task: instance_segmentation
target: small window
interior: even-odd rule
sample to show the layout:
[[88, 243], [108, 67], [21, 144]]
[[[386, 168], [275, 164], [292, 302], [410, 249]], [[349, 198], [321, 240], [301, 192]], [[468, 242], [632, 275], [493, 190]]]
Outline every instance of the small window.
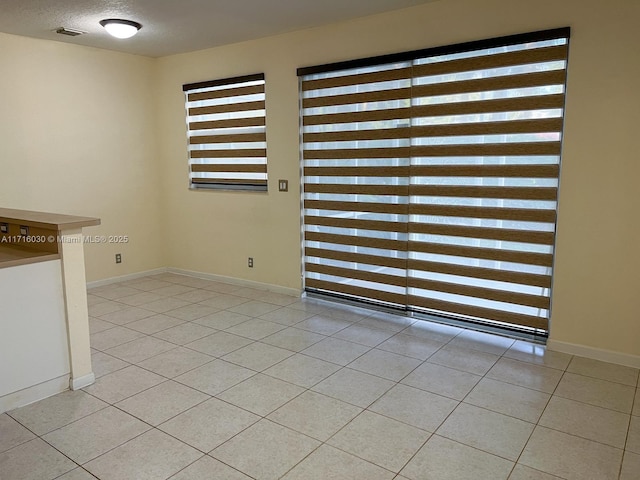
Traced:
[[247, 76], [230, 78], [183, 85], [186, 101], [188, 136], [190, 188], [195, 189], [229, 189], [267, 191], [267, 163], [265, 111], [265, 78], [263, 73]]

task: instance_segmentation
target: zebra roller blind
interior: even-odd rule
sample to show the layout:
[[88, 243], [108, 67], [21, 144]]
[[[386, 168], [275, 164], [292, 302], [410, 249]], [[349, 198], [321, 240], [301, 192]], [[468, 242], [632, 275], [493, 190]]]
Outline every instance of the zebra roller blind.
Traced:
[[401, 308], [526, 329], [548, 330], [569, 30], [558, 29], [352, 62], [300, 69], [302, 105], [305, 288], [310, 291], [329, 293]]
[[267, 190], [267, 167], [265, 109], [265, 74], [252, 75], [183, 85], [186, 98], [189, 147], [190, 184], [191, 188], [206, 188], [260, 190]]

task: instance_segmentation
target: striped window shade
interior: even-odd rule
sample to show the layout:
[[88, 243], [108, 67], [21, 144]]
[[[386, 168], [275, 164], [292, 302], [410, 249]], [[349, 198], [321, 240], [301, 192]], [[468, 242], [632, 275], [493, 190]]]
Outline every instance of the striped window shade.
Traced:
[[246, 76], [183, 85], [186, 100], [189, 152], [190, 186], [195, 188], [257, 190], [267, 191], [267, 163], [265, 109], [265, 80], [264, 73]]
[[302, 83], [303, 97], [304, 160], [306, 287], [326, 291], [335, 291], [363, 298], [373, 298], [397, 305], [406, 303], [406, 272], [408, 237], [407, 225], [409, 210], [408, 204], [410, 153], [410, 65], [399, 63], [358, 70], [337, 76], [320, 74], [305, 77]]
[[544, 333], [548, 329], [569, 33], [565, 28], [298, 70], [301, 77], [304, 209], [304, 255], [305, 287], [308, 291], [337, 295], [372, 303], [508, 328]]

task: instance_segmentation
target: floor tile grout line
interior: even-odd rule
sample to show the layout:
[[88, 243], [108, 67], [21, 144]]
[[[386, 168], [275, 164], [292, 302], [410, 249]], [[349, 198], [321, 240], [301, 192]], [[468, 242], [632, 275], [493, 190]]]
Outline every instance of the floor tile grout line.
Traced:
[[58, 476], [51, 480], [57, 480], [74, 471], [78, 469], [80, 469], [85, 472], [91, 476], [91, 478], [97, 478], [82, 466], [76, 463], [76, 467], [73, 469], [69, 471], [62, 474], [63, 475]]
[[105, 405], [92, 412], [77, 418], [61, 426], [41, 434], [38, 434], [27, 426], [22, 423], [17, 419], [13, 417], [12, 418], [30, 431], [35, 435], [40, 438], [62, 429], [77, 422], [104, 410], [113, 405], [101, 399], [88, 393], [89, 392], [82, 392], [86, 394], [106, 404]]
[[[477, 408], [481, 408], [487, 411], [500, 415], [504, 415], [505, 417], [514, 418], [523, 422], [528, 423], [533, 426], [533, 427], [522, 447], [517, 459], [515, 461], [501, 456], [494, 453], [483, 450], [477, 447], [465, 444], [465, 443], [454, 440], [447, 437], [442, 437], [462, 444], [467, 446], [490, 454], [509, 461], [513, 463], [513, 465], [508, 477], [509, 478], [513, 472], [528, 444], [537, 426], [537, 422], [535, 423], [525, 421], [525, 420], [507, 415], [500, 412], [495, 412], [489, 409], [482, 407], [476, 407]], [[471, 405], [464, 402], [467, 398], [480, 382], [482, 379], [491, 378], [487, 376], [491, 369], [503, 356], [506, 351], [496, 360], [492, 366], [475, 384], [459, 402], [457, 406], [452, 411], [440, 424], [435, 430], [434, 434], [439, 436], [438, 431], [444, 424], [455, 412], [462, 404]], [[542, 411], [538, 420], [542, 417], [545, 409], [552, 397], [552, 394], [549, 394], [549, 398], [545, 407]], [[560, 380], [558, 380], [559, 385]]]
[[[525, 444], [518, 460], [519, 460], [522, 455], [526, 449], [536, 429], [542, 428], [546, 428], [572, 437], [579, 438], [602, 445], [620, 450], [619, 448], [609, 445], [590, 439], [559, 430], [549, 427], [540, 424], [541, 419], [543, 418], [544, 414], [555, 395], [556, 396], [556, 392], [559, 386], [567, 371], [565, 370], [557, 383], [546, 404], [529, 438]], [[558, 395], [559, 398], [565, 398]], [[626, 450], [622, 449], [623, 453]]]
[[[320, 443], [313, 451], [308, 454], [305, 458], [323, 445], [323, 443], [317, 439], [309, 435], [295, 430], [287, 426], [282, 425], [266, 417], [263, 417], [258, 420], [247, 427], [238, 432], [228, 439], [213, 449], [206, 454], [219, 461], [222, 462], [222, 460], [217, 458], [213, 454], [214, 451], [219, 448], [250, 428], [262, 421], [273, 423], [273, 424], [291, 431], [295, 433], [306, 437], [316, 442]], [[242, 473], [253, 478], [249, 473], [239, 470]]]
[[[434, 432], [425, 443], [425, 445], [434, 437], [438, 437], [458, 444], [463, 446], [483, 453], [509, 462], [514, 464], [514, 468], [516, 464], [517, 466], [517, 462], [500, 455], [482, 449], [476, 446], [466, 444], [458, 440], [455, 440], [437, 433], [438, 432]], [[403, 468], [407, 467], [405, 465]]]
[[[336, 432], [327, 439], [324, 443], [333, 448], [335, 448], [346, 453], [391, 472], [398, 476], [402, 470], [429, 440], [433, 435], [434, 433], [409, 424], [404, 423], [376, 412], [372, 412], [366, 408], [344, 425]], [[385, 417], [389, 419], [422, 431], [429, 434], [425, 440], [409, 459], [402, 466], [397, 472], [362, 457], [356, 454], [343, 449], [335, 445], [330, 444], [329, 441], [336, 436], [343, 430], [346, 428], [365, 412], [367, 412]]]
[[[306, 391], [309, 391], [310, 389], [313, 388], [313, 386], [308, 388]], [[462, 401], [459, 401], [459, 404], [462, 403]], [[347, 366], [344, 366], [342, 368], [346, 368]], [[396, 386], [399, 382], [396, 382]], [[300, 396], [302, 393], [304, 393], [304, 392], [301, 392]], [[266, 416], [262, 418], [266, 418]], [[302, 432], [298, 432], [298, 433], [302, 433]], [[257, 372], [257, 373], [260, 373], [260, 372]], [[230, 387], [230, 388], [233, 388], [233, 387]], [[393, 388], [393, 387], [390, 387], [390, 388]], [[526, 387], [523, 387], [523, 388], [526, 388]], [[220, 393], [223, 393], [223, 392], [220, 392]], [[215, 398], [218, 398], [214, 396]], [[297, 398], [297, 397], [294, 397], [294, 398]], [[566, 433], [566, 432], [563, 432], [563, 433]], [[526, 447], [526, 444], [525, 444], [525, 447]], [[523, 451], [524, 451], [524, 448], [523, 448]], [[480, 449], [479, 450], [484, 451]], [[487, 453], [490, 453], [490, 452], [487, 452]], [[236, 405], [234, 405], [235, 406], [237, 407]], [[362, 412], [359, 414], [360, 415]], [[243, 347], [241, 347], [242, 349]], [[334, 374], [338, 372], [336, 372]], [[216, 394], [217, 396], [218, 394]], [[233, 405], [232, 403], [231, 405]], [[442, 423], [444, 423], [444, 421]], [[295, 432], [296, 430], [294, 430]], [[242, 382], [239, 382], [242, 383]], [[320, 383], [320, 382], [317, 382]], [[278, 407], [281, 408], [281, 407]], [[482, 408], [482, 407], [479, 407]], [[253, 412], [250, 412], [253, 413]], [[446, 421], [446, 418], [445, 421]], [[289, 428], [289, 427], [286, 427]], [[283, 406], [285, 406], [283, 405]], [[489, 411], [491, 411], [489, 410]], [[352, 421], [354, 421], [352, 420]], [[219, 357], [218, 357], [219, 358]], [[246, 368], [246, 367], [245, 367]], [[327, 377], [328, 378], [328, 377]], [[315, 386], [315, 385], [314, 385]], [[384, 394], [383, 394], [384, 395]], [[465, 397], [466, 398], [466, 397]], [[288, 403], [288, 402], [287, 402]], [[347, 402], [348, 403], [348, 402]], [[373, 403], [373, 402], [372, 402]], [[361, 407], [360, 407], [361, 408]], [[276, 409], [277, 410], [277, 409]], [[277, 422], [276, 422], [277, 423]], [[350, 423], [350, 422], [349, 422]], [[348, 424], [347, 424], [348, 425]], [[284, 425], [283, 425], [284, 426]], [[345, 425], [346, 426], [346, 425]], [[155, 428], [155, 427], [154, 427]]]
[[[115, 404], [109, 404], [103, 408], [91, 414], [87, 415], [87, 417], [107, 408], [112, 407], [136, 419], [141, 422], [150, 427], [150, 428], [139, 434], [125, 441], [110, 449], [91, 459], [84, 463], [80, 463], [74, 460], [63, 452], [59, 450], [53, 445], [46, 441], [41, 435], [37, 437], [55, 449], [68, 458], [78, 466], [86, 470], [83, 466], [97, 459], [130, 442], [140, 437], [145, 434], [155, 430], [167, 435], [197, 451], [203, 454], [201, 456], [207, 456], [209, 452], [204, 452], [196, 447], [176, 437], [165, 431], [160, 429], [159, 426], [169, 421], [179, 415], [185, 412], [194, 408], [199, 405], [208, 401], [215, 397], [211, 396], [207, 394], [210, 398], [204, 400], [196, 405], [195, 405], [166, 421], [157, 426], [150, 424], [143, 419], [121, 408]], [[77, 420], [55, 430], [58, 430], [72, 424], [81, 419]], [[258, 420], [251, 425], [255, 424]], [[246, 428], [242, 430], [243, 432]], [[66, 471], [63, 475], [67, 473]], [[176, 474], [174, 473], [172, 476]]]
[[[368, 318], [369, 318], [374, 315], [376, 314], [374, 312], [373, 314], [369, 315], [371, 316], [365, 317], [356, 322], [357, 323], [359, 323], [367, 319]], [[487, 353], [489, 352], [484, 352], [480, 351], [483, 353]], [[198, 288], [193, 287], [197, 290]], [[401, 330], [402, 331], [396, 333], [400, 333], [403, 331]], [[284, 308], [285, 308], [285, 306], [281, 307]], [[372, 328], [376, 328], [374, 327], [369, 327]], [[463, 332], [458, 332], [460, 333], [458, 335], [461, 333]], [[404, 327], [407, 328], [409, 327]], [[160, 288], [162, 288], [161, 286]], [[347, 326], [346, 328], [348, 328]], [[379, 346], [378, 344], [377, 346]], [[473, 349], [472, 347], [471, 349]], [[548, 366], [547, 368], [549, 368]], [[597, 378], [596, 376], [595, 378]], [[515, 344], [515, 341], [514, 342]]]
[[196, 404], [167, 419], [163, 421], [158, 425], [154, 425], [150, 423], [146, 420], [131, 412], [126, 410], [122, 407], [118, 405], [120, 403], [142, 393], [165, 383], [169, 383], [167, 381], [154, 386], [144, 391], [126, 398], [115, 403], [110, 405], [121, 411], [145, 423], [153, 428], [160, 430], [159, 427], [164, 424], [172, 420], [183, 413], [185, 413], [210, 400], [215, 397], [182, 384], [178, 384], [186, 387], [207, 395], [209, 398], [204, 399]]
[[[552, 396], [556, 396], [556, 397], [574, 401], [581, 404], [599, 408], [622, 414], [633, 416], [631, 412], [633, 411], [631, 409], [629, 412], [621, 411], [616, 409], [594, 404], [578, 399], [571, 398], [563, 395], [559, 393], [556, 393], [557, 389], [564, 378], [564, 373], [557, 385]], [[573, 375], [578, 375], [571, 372], [564, 372]], [[633, 409], [633, 403], [631, 407]], [[592, 378], [590, 377], [584, 377], [587, 378]], [[621, 385], [620, 383], [616, 385]]]
[[[10, 417], [10, 418], [18, 423], [21, 427], [26, 429], [26, 430], [34, 436], [26, 440], [16, 444], [7, 449], [0, 451], [0, 455], [1, 455], [13, 449], [21, 446], [37, 438], [39, 438], [39, 436], [37, 435], [27, 427], [16, 420], [12, 417]], [[5, 415], [8, 412], [4, 412]], [[1, 417], [4, 414], [0, 414]]]
[[[555, 395], [555, 391], [557, 388], [561, 380], [564, 376], [566, 371], [566, 367], [563, 371], [563, 373], [560, 380], [556, 383], [556, 385], [554, 389], [554, 392], [549, 395], [549, 399], [547, 402], [547, 404], [543, 410], [543, 414], [546, 409], [546, 408], [551, 400], [551, 398]], [[442, 348], [441, 346], [437, 351], [432, 353], [432, 355], [423, 360], [422, 359], [418, 359], [422, 361], [421, 362], [416, 368], [417, 368], [425, 363], [427, 363], [427, 360], [434, 354]], [[374, 346], [376, 347], [372, 347], [368, 345], [366, 346], [369, 347], [369, 350], [361, 355], [363, 355], [368, 352], [372, 350], [374, 348], [376, 348], [380, 350], [383, 350], [378, 348], [384, 341]], [[523, 361], [519, 359], [512, 359], [518, 361], [518, 362], [527, 363], [531, 365], [535, 365], [534, 363], [533, 362], [529, 363], [525, 361]], [[508, 348], [507, 351], [504, 352], [500, 355], [498, 356], [501, 358], [510, 358], [505, 356], [505, 355], [508, 351]], [[397, 385], [399, 385], [401, 380], [395, 381], [394, 379], [394, 385], [391, 387], [389, 388], [392, 388]], [[392, 336], [388, 338], [391, 338], [396, 335], [403, 332], [403, 330], [397, 332], [393, 332]], [[341, 365], [341, 368], [337, 371], [339, 371], [344, 368], [348, 368], [348, 366], [349, 364], [345, 365]], [[491, 378], [486, 376], [488, 372], [488, 370], [483, 376], [482, 374], [482, 378]], [[447, 345], [456, 337], [454, 337], [448, 341], [445, 345]], [[525, 387], [521, 385], [516, 385], [519, 387], [528, 389], [528, 387]], [[462, 402], [461, 401], [456, 399], [457, 403], [458, 401], [458, 407]], [[359, 323], [363, 321], [363, 319], [360, 320], [360, 321], [353, 323], [355, 324]], [[306, 392], [307, 391], [310, 390], [314, 386], [307, 388]], [[542, 366], [548, 368], [552, 368], [542, 365], [536, 365], [537, 366]], [[303, 355], [305, 355], [300, 352], [302, 351], [294, 352], [296, 353], [300, 353]], [[484, 353], [488, 353], [489, 352], [484, 352], [481, 350], [477, 350]], [[542, 414], [541, 414], [539, 420], [538, 418], [538, 423], [539, 421], [542, 416]], [[538, 390], [530, 389], [528, 390], [536, 391]], [[501, 382], [509, 384], [508, 383], [510, 382]], [[391, 352], [389, 353], [394, 353], [398, 354], [395, 352]], [[465, 398], [467, 397], [469, 393], [466, 396], [465, 394]], [[284, 308], [286, 308], [286, 306], [281, 307]], [[262, 340], [264, 339], [259, 339], [261, 340], [256, 340], [258, 341]], [[379, 397], [377, 398], [379, 398], [384, 395], [384, 394]], [[463, 332], [459, 332], [458, 335], [461, 333]], [[255, 342], [254, 338], [250, 340], [254, 340]], [[452, 368], [450, 367], [446, 366], [448, 367], [446, 368]], [[632, 410], [633, 408], [633, 403], [632, 405]], [[374, 327], [369, 327], [372, 328], [376, 328]], [[472, 347], [471, 350], [474, 350]], [[594, 378], [598, 378], [596, 377], [591, 377]], [[500, 380], [495, 380], [498, 381], [502, 381]], [[401, 355], [403, 354], [399, 354], [397, 355]], [[410, 357], [408, 358], [412, 358], [414, 357]], [[328, 378], [330, 377], [327, 377], [324, 379]], [[375, 401], [371, 403], [375, 403]], [[525, 443], [525, 447], [526, 449], [526, 445]], [[334, 374], [337, 373], [336, 371]], [[282, 379], [278, 379], [281, 380], [282, 382]], [[352, 360], [355, 361], [355, 360], [356, 359]], [[367, 372], [366, 372], [367, 374], [369, 373]], [[472, 388], [471, 392], [473, 390]], [[371, 405], [370, 403], [369, 407]], [[361, 414], [360, 412], [359, 416]], [[347, 328], [349, 327], [344, 327]], [[216, 357], [219, 358], [221, 357]], [[311, 357], [314, 358], [316, 357]], [[324, 359], [319, 359], [322, 360]], [[380, 377], [383, 378], [385, 377]], [[479, 407], [482, 408], [484, 407]], [[498, 413], [500, 412], [495, 412]], [[524, 452], [524, 447], [523, 450]], [[342, 340], [344, 340], [343, 338]], [[241, 348], [243, 348], [242, 346]], [[308, 346], [307, 348], [309, 348]], [[357, 358], [359, 358], [358, 356]], [[463, 369], [462, 371], [464, 371]], [[468, 371], [467, 373], [469, 373]], [[409, 375], [408, 373], [407, 375]], [[320, 383], [319, 381], [318, 383]], [[431, 391], [430, 393], [432, 393]], [[355, 418], [357, 418], [356, 416]], [[494, 364], [495, 366], [495, 363]], [[477, 383], [476, 384], [477, 386]], [[386, 395], [386, 392], [385, 393]], [[455, 409], [454, 410], [455, 412]], [[353, 419], [352, 420], [353, 422]], [[536, 424], [537, 426], [537, 423]], [[528, 441], [527, 442], [528, 444]]]
[[203, 454], [203, 455], [187, 465], [181, 468], [177, 471], [171, 474], [166, 480], [170, 480], [182, 472], [190, 467], [204, 458], [209, 456], [207, 454]]
[[[115, 373], [128, 367], [132, 365], [132, 364], [113, 356], [101, 351], [96, 351], [96, 355], [98, 353], [100, 354], [107, 355], [117, 360], [123, 361], [123, 362], [127, 363], [126, 365], [122, 367], [104, 374], [96, 377], [94, 383], [90, 384], [92, 385], [99, 379], [112, 373]], [[82, 389], [83, 391], [88, 387], [83, 387]], [[94, 355], [93, 353], [92, 356]]]
[[[77, 465], [88, 471], [84, 466], [93, 461], [99, 458], [128, 443], [132, 441], [153, 430], [151, 425], [150, 428], [139, 434], [135, 435], [135, 436], [100, 454], [86, 461], [81, 463], [68, 457]], [[58, 450], [55, 446], [47, 442], [50, 445]], [[43, 439], [42, 440], [46, 442], [47, 441]], [[62, 452], [65, 456], [68, 456]]]
[[[66, 457], [79, 467], [86, 470], [90, 473], [92, 473], [83, 466], [98, 458], [126, 443], [132, 440], [141, 436], [150, 431], [154, 427], [152, 427], [122, 443], [117, 445], [117, 446], [112, 448], [107, 451], [100, 454], [83, 463], [77, 461], [73, 459], [65, 453], [60, 450], [54, 445], [50, 443], [42, 437], [38, 437], [43, 441]], [[69, 425], [76, 422], [71, 422]], [[108, 406], [113, 406], [112, 404]], [[96, 413], [98, 412], [93, 412]], [[65, 427], [60, 427], [63, 428]]]
[[[384, 341], [380, 343], [379, 344], [372, 348], [376, 348], [381, 345], [381, 343], [384, 343]], [[429, 357], [424, 361], [426, 361], [432, 356], [436, 353], [437, 353], [437, 351], [435, 352]], [[355, 323], [358, 323], [366, 319], [366, 318], [370, 318], [368, 317], [366, 317], [362, 319], [358, 322]], [[448, 368], [452, 368], [452, 367], [444, 365], [442, 365]], [[401, 333], [404, 329], [400, 331], [395, 334]], [[460, 371], [464, 371], [468, 373], [472, 373], [464, 370], [462, 370]], [[410, 327], [412, 325], [408, 325], [410, 326], [405, 327], [405, 329]], [[460, 335], [460, 333], [461, 333], [465, 330], [462, 331], [457, 334]], [[292, 325], [293, 328], [296, 328], [294, 327], [296, 326]], [[485, 353], [487, 352], [482, 352], [481, 350], [481, 353]], [[514, 360], [518, 361], [520, 360], [515, 359]], [[376, 328], [374, 327], [369, 327], [372, 328]], [[394, 353], [396, 352], [392, 352], [390, 353]], [[451, 341], [450, 339], [449, 344]], [[299, 322], [297, 323], [302, 323], [300, 322]], [[344, 328], [349, 328], [347, 327], [346, 327]], [[252, 339], [250, 340], [255, 340], [253, 339]], [[263, 340], [261, 339], [260, 339], [258, 340]], [[448, 345], [448, 344], [449, 343], [445, 344]], [[111, 348], [116, 348], [114, 347], [113, 347]], [[438, 352], [440, 350], [439, 348]], [[297, 353], [302, 353], [300, 352], [299, 352]], [[504, 355], [503, 353], [502, 357]], [[411, 357], [410, 357], [408, 358], [413, 358]], [[284, 308], [283, 306], [282, 308]], [[255, 316], [254, 318], [256, 318]], [[304, 321], [303, 319], [302, 321]], [[224, 331], [223, 329], [222, 331]], [[158, 333], [157, 331], [156, 333]], [[152, 333], [151, 335], [153, 335]], [[264, 338], [266, 338], [265, 336]], [[506, 353], [505, 351], [504, 353]], [[549, 368], [548, 366], [547, 368]], [[372, 315], [373, 315], [373, 314], [372, 313]], [[243, 321], [243, 323], [244, 323], [244, 322]], [[170, 328], [171, 328], [171, 327], [170, 326]], [[230, 326], [230, 328], [231, 328], [231, 327]], [[132, 328], [132, 330], [133, 330], [133, 329]], [[215, 332], [214, 331], [214, 333], [215, 333]], [[229, 332], [228, 331], [228, 333], [229, 333]], [[277, 332], [276, 331], [276, 333], [277, 333]], [[337, 333], [337, 332], [336, 331], [336, 333]], [[213, 334], [213, 333], [212, 332], [212, 334]], [[204, 337], [203, 336], [203, 338], [204, 338]], [[391, 338], [391, 337], [390, 336], [390, 338]], [[455, 337], [454, 336], [454, 338], [455, 338]], [[453, 340], [453, 339], [452, 338], [452, 340]], [[347, 339], [347, 341], [348, 341], [348, 340]], [[386, 340], [385, 339], [385, 341], [386, 341]], [[514, 343], [515, 343], [515, 342], [514, 341]], [[513, 345], [513, 344], [512, 343], [512, 345]], [[441, 346], [441, 348], [442, 348], [442, 347]], [[472, 350], [473, 350], [473, 349], [472, 348]], [[507, 350], [508, 352], [508, 349]], [[230, 351], [230, 353], [231, 353], [231, 352]], [[400, 353], [400, 355], [401, 355], [401, 354]], [[507, 356], [507, 358], [508, 358], [508, 357]], [[525, 363], [526, 363], [526, 362], [525, 361]], [[454, 369], [455, 369], [455, 368], [454, 367]]]
[[[634, 385], [631, 385], [626, 383], [618, 382], [619, 381], [610, 380], [599, 377], [592, 376], [583, 374], [583, 373], [572, 372], [567, 370], [564, 372], [573, 375], [575, 375], [587, 378], [594, 380], [597, 380], [605, 382], [612, 383], [617, 385], [621, 385], [626, 386], [632, 388], [638, 388]], [[585, 357], [579, 357], [582, 358], [587, 358]]]
[[584, 440], [601, 445], [606, 447], [611, 448], [622, 451], [623, 453], [627, 449], [614, 446], [603, 442], [572, 433], [568, 433], [568, 432], [544, 425], [536, 424], [536, 427], [539, 427], [566, 435]]
[[625, 416], [633, 417], [632, 413], [629, 413], [595, 404], [586, 402], [581, 400], [568, 397], [555, 393], [551, 395], [552, 399], [554, 397], [574, 402], [586, 406], [604, 410], [622, 415], [627, 415]]
[[75, 466], [71, 469], [63, 473], [56, 478], [61, 477], [59, 476], [65, 475], [71, 471], [82, 466], [74, 460], [54, 446], [50, 444], [40, 436], [36, 436], [36, 438], [33, 438], [28, 441], [14, 447], [2, 453], [4, 454], [14, 449], [24, 445], [27, 443], [32, 442], [36, 440], [40, 440], [40, 441], [45, 443], [48, 447], [53, 448], [57, 452], [72, 462]]

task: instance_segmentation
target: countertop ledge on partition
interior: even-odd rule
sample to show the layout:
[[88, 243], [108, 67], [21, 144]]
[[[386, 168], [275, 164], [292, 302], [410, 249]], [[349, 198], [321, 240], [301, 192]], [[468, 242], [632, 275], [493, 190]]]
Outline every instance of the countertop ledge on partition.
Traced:
[[18, 223], [26, 226], [50, 229], [61, 231], [99, 225], [101, 223], [99, 218], [42, 212], [14, 209], [0, 208], [0, 222], [7, 223]]

